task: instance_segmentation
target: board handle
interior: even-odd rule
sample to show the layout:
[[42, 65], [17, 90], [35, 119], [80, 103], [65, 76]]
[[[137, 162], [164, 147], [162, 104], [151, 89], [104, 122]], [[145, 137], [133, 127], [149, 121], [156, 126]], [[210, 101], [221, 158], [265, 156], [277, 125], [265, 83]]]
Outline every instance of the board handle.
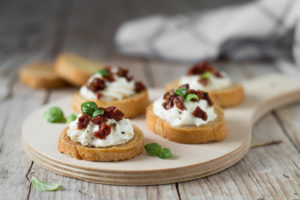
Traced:
[[300, 82], [289, 77], [283, 75], [277, 74], [273, 74], [271, 75], [265, 76], [249, 81], [243, 85], [245, 85], [245, 95], [246, 93], [245, 102], [240, 106], [244, 106], [245, 108], [251, 117], [253, 122], [254, 122], [260, 117], [267, 112], [277, 107], [300, 100]]

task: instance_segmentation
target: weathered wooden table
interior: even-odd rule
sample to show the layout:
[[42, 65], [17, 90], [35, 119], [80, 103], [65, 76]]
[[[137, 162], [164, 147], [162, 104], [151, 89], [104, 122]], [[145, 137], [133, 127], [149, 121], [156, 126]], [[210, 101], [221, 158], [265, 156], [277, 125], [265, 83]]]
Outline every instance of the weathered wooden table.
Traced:
[[[74, 92], [74, 88], [50, 91], [42, 90], [33, 90], [21, 84], [17, 78], [18, 68], [23, 64], [37, 59], [52, 60], [61, 52], [72, 52], [113, 64], [128, 67], [135, 77], [146, 82], [149, 87], [163, 87], [165, 83], [176, 78], [186, 71], [188, 64], [168, 63], [157, 60], [121, 56], [117, 53], [113, 43], [113, 34], [117, 26], [125, 20], [147, 14], [158, 12], [175, 13], [210, 6], [206, 1], [166, 1], [159, 3], [161, 1], [93, 1], [88, 3], [84, 1], [64, 1], [56, 0], [40, 2], [41, 1], [0, 1], [0, 112], [0, 199], [171, 199], [300, 199], [300, 124], [300, 104], [296, 103], [285, 107], [276, 109], [259, 120], [253, 130], [253, 143], [261, 143], [273, 140], [282, 140], [281, 144], [251, 149], [245, 158], [227, 170], [211, 176], [193, 181], [166, 185], [152, 186], [114, 186], [91, 183], [57, 175], [42, 168], [27, 158], [22, 148], [21, 135], [21, 123], [28, 113], [44, 104]], [[285, 63], [269, 63], [265, 62], [243, 63], [216, 62], [217, 68], [224, 70], [235, 80], [239, 81], [271, 73], [283, 73], [296, 78], [300, 77], [300, 70]], [[41, 192], [31, 186], [29, 179], [32, 175], [43, 180], [62, 184], [63, 190], [55, 192]]]

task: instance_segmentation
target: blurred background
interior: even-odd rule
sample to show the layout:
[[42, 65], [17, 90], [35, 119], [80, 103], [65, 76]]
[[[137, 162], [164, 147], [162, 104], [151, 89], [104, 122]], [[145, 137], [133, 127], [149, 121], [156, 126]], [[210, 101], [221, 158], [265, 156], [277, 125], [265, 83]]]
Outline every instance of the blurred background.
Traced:
[[[58, 0], [46, 1], [30, 0], [24, 1], [18, 0], [0, 1], [0, 56], [1, 76], [17, 76], [17, 71], [12, 72], [11, 68], [17, 68], [27, 63], [38, 60], [53, 61], [61, 52], [69, 52], [106, 63], [121, 65], [133, 69], [133, 73], [140, 76], [139, 71], [141, 67], [146, 74], [140, 79], [145, 79], [149, 86], [161, 86], [175, 77], [175, 73], [171, 78], [166, 77], [155, 80], [155, 75], [156, 68], [160, 68], [162, 74], [170, 70], [169, 66], [173, 65], [177, 76], [184, 73], [191, 64], [199, 60], [208, 59], [213, 61], [217, 67], [232, 74], [238, 81], [241, 76], [235, 75], [235, 68], [225, 67], [233, 65], [245, 66], [259, 63], [255, 74], [269, 73], [269, 65], [274, 62], [274, 58], [282, 57], [279, 68], [290, 68], [287, 70], [293, 77], [294, 71], [292, 50], [294, 39], [295, 26], [291, 25], [285, 29], [277, 30], [283, 23], [282, 17], [284, 13], [293, 13], [289, 9], [297, 7], [293, 12], [299, 11], [299, 3], [295, 6], [296, 1], [276, 0], [253, 1], [243, 0], [150, 0], [96, 0], [92, 1], [70, 0]], [[197, 38], [201, 41], [200, 45], [195, 44], [191, 36], [177, 37], [178, 30], [189, 31], [198, 26], [201, 30], [197, 30]], [[152, 17], [163, 16], [163, 22], [159, 28], [143, 19], [148, 16]], [[167, 32], [161, 40], [152, 41], [153, 36], [161, 33], [162, 26]], [[145, 49], [138, 46], [144, 42], [148, 46], [154, 43], [156, 53], [150, 52], [154, 49]], [[253, 70], [245, 67], [248, 74]], [[174, 31], [172, 25], [180, 27]], [[169, 33], [176, 33], [173, 38]], [[213, 45], [206, 45], [212, 40]], [[273, 17], [274, 22], [268, 20]], [[137, 25], [133, 22], [138, 21]]]

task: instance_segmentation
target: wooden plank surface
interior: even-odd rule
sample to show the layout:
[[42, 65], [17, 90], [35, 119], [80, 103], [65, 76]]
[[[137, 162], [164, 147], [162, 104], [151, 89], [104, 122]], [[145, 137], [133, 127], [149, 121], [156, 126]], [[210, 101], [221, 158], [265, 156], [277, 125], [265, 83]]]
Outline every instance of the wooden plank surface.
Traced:
[[[113, 45], [113, 38], [116, 27], [125, 20], [130, 19], [148, 14], [165, 13], [175, 14], [181, 12], [200, 9], [204, 7], [214, 7], [210, 1], [199, 2], [191, 0], [187, 1], [166, 2], [156, 1], [152, 3], [145, 1], [91, 1], [87, 3], [80, 1], [54, 1], [42, 2], [35, 0], [25, 1], [1, 1], [0, 12], [0, 27], [6, 27], [0, 30], [0, 106], [1, 113], [0, 120], [0, 191], [0, 199], [127, 199], [299, 199], [300, 190], [299, 183], [300, 174], [299, 170], [300, 104], [296, 103], [276, 110], [262, 118], [253, 129], [253, 143], [267, 142], [273, 139], [280, 139], [284, 142], [278, 145], [269, 146], [252, 149], [242, 161], [227, 170], [212, 176], [194, 181], [168, 185], [135, 187], [113, 186], [91, 183], [57, 175], [41, 168], [29, 160], [22, 151], [20, 132], [21, 124], [24, 117], [32, 110], [47, 102], [72, 93], [75, 89], [60, 90], [56, 91], [32, 90], [22, 85], [17, 80], [17, 69], [20, 65], [36, 59], [53, 60], [58, 53], [65, 51], [79, 53], [85, 56], [115, 64], [121, 64], [131, 69], [136, 77], [147, 82], [148, 86], [162, 87], [167, 82], [176, 78], [185, 72], [188, 65], [172, 63], [167, 63], [157, 60], [120, 56]], [[248, 79], [270, 73], [279, 72], [297, 78], [300, 70], [294, 66], [287, 67], [265, 63], [225, 63], [219, 62], [216, 67], [227, 72], [237, 81]], [[32, 175], [45, 181], [61, 183], [64, 190], [56, 192], [42, 192], [32, 188], [28, 179]]]

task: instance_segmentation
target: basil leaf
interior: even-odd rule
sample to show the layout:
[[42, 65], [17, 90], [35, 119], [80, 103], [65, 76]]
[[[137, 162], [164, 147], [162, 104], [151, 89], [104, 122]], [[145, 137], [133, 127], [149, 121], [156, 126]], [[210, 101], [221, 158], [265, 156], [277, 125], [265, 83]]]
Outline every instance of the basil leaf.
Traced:
[[158, 157], [163, 158], [161, 159], [172, 158], [172, 154], [170, 150], [171, 149], [166, 148], [162, 148], [164, 149], [161, 149], [158, 155]]
[[195, 94], [189, 94], [187, 95], [185, 100], [188, 101], [193, 100], [191, 99], [199, 100], [199, 97]]
[[99, 115], [103, 115], [104, 114], [104, 110], [102, 109], [98, 109], [93, 112], [93, 117], [95, 117]]
[[94, 102], [86, 102], [81, 104], [81, 109], [83, 113], [90, 116], [91, 117], [93, 117], [93, 114], [98, 108], [97, 104]]
[[34, 177], [32, 177], [31, 180], [32, 184], [36, 189], [44, 191], [54, 191], [59, 190], [61, 189], [61, 185], [59, 184], [54, 183], [50, 183], [39, 180]]
[[76, 114], [70, 114], [66, 119], [66, 123], [68, 124], [75, 120], [76, 120], [77, 116]]
[[167, 158], [171, 158], [172, 157], [172, 153], [171, 153], [170, 149], [166, 148], [162, 148], [159, 144], [155, 143], [152, 143], [145, 145], [145, 147], [144, 147], [148, 154], [152, 156], [156, 156], [163, 159]]
[[148, 154], [152, 156], [157, 156], [159, 153], [161, 149], [161, 146], [159, 144], [155, 143], [152, 143], [145, 145], [145, 147], [144, 147]]
[[186, 88], [179, 88], [174, 90], [175, 94], [180, 96], [184, 98], [185, 98], [186, 95], [188, 91]]
[[108, 76], [109, 74], [109, 72], [105, 69], [101, 69], [97, 71], [97, 73], [103, 76]]
[[200, 75], [202, 77], [200, 78], [209, 79], [211, 74], [210, 75], [210, 71], [209, 73], [208, 71]]
[[51, 107], [46, 110], [43, 115], [43, 119], [48, 122], [51, 123], [55, 123], [64, 122], [65, 120], [63, 111], [58, 107], [54, 106], [55, 107]]

